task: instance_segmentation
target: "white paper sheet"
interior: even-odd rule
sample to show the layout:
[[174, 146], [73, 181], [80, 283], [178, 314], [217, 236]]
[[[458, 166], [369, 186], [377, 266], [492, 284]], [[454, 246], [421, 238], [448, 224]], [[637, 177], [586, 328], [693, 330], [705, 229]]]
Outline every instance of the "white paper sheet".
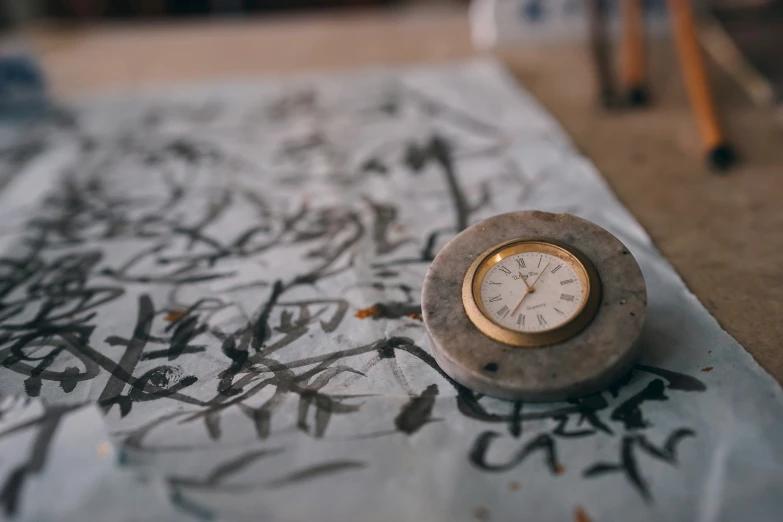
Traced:
[[[780, 388], [699, 304], [586, 158], [578, 153], [554, 120], [494, 62], [478, 61], [442, 67], [190, 88], [89, 100], [73, 108], [78, 134], [48, 129], [46, 150], [0, 194], [5, 223], [0, 242], [0, 393], [35, 399], [9, 399], [0, 423], [0, 509], [13, 520], [515, 521], [520, 520], [779, 520], [783, 482], [783, 411]], [[462, 227], [497, 213], [525, 209], [569, 212], [594, 221], [618, 236], [640, 261], [648, 286], [649, 306], [642, 359], [628, 378], [603, 394], [568, 403], [537, 405], [507, 402], [478, 396], [445, 378], [434, 363], [418, 312], [421, 283], [433, 254]], [[446, 143], [447, 154], [437, 154], [432, 140]]]

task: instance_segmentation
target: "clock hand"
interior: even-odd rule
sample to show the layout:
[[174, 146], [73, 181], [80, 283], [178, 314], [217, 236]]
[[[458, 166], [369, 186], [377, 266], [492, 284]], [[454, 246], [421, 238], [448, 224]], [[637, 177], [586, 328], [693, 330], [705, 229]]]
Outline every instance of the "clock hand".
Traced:
[[542, 276], [546, 271], [548, 267], [551, 263], [551, 261], [547, 263], [544, 270], [541, 271], [538, 276], [532, 285], [533, 289]]
[[525, 299], [530, 293], [534, 292], [534, 288], [528, 284], [526, 279], [520, 270], [519, 276], [523, 281], [526, 287], [525, 293], [511, 313], [512, 316], [517, 313], [518, 310], [522, 303]]
[[520, 270], [519, 275], [519, 276], [523, 281], [526, 286], [527, 292], [533, 292], [534, 290], [527, 282], [526, 278], [524, 276]]
[[[545, 267], [539, 274], [535, 281], [534, 281], [533, 285], [528, 285], [526, 280], [522, 277], [522, 278], [525, 283], [527, 287], [525, 295], [521, 299], [511, 313], [512, 317], [515, 314], [527, 296], [535, 291], [535, 286], [536, 284], [547, 269], [551, 262], [549, 262]], [[520, 277], [522, 275], [520, 271]]]
[[533, 289], [531, 287], [530, 291], [525, 290], [527, 291], [525, 293], [518, 303], [512, 311], [511, 314], [512, 316], [517, 313], [517, 311], [527, 296], [531, 293]]

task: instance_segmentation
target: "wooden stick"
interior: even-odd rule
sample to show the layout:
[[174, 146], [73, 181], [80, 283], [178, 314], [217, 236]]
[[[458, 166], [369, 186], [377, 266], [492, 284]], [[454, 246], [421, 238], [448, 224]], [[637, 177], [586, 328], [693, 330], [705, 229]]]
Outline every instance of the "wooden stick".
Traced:
[[649, 92], [647, 86], [644, 40], [644, 14], [641, 0], [620, 0], [620, 9], [622, 24], [622, 35], [621, 56], [622, 70], [621, 83], [628, 102], [632, 105], [637, 106], [646, 105], [649, 101]]
[[611, 62], [611, 46], [608, 36], [605, 12], [605, 0], [587, 0], [591, 50], [599, 93], [600, 101], [605, 108], [612, 108], [615, 104], [615, 98], [613, 74]]
[[704, 61], [697, 41], [694, 18], [690, 0], [667, 0], [682, 71], [685, 81], [692, 109], [698, 125], [709, 166], [716, 170], [725, 170], [735, 162], [735, 154], [726, 141], [718, 119], [708, 81]]

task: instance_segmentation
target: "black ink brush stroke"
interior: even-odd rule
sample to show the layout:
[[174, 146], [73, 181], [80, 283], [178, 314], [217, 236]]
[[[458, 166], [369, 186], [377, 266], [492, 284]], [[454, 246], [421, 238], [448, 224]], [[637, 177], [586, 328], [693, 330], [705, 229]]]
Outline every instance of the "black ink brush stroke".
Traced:
[[644, 389], [623, 402], [612, 411], [611, 420], [621, 421], [627, 430], [635, 430], [649, 427], [650, 423], [644, 419], [640, 406], [647, 401], [667, 401], [668, 397], [665, 394], [665, 387], [662, 379], [653, 379]]
[[171, 503], [185, 513], [195, 518], [204, 522], [212, 522], [216, 518], [213, 512], [209, 509], [195, 502], [183, 495], [181, 491], [176, 487], [172, 487], [169, 496]]
[[264, 486], [270, 489], [276, 489], [293, 486], [305, 482], [309, 482], [320, 478], [332, 476], [335, 474], [364, 468], [368, 465], [365, 462], [356, 460], [335, 460], [308, 467], [291, 473], [277, 479], [267, 482]]
[[634, 435], [624, 436], [621, 443], [621, 460], [620, 464], [605, 463], [598, 463], [585, 470], [583, 474], [585, 478], [589, 478], [603, 475], [609, 473], [622, 472], [635, 489], [639, 492], [645, 501], [650, 502], [652, 498], [647, 482], [641, 474], [638, 465], [634, 451], [637, 439]]
[[604, 397], [600, 394], [596, 394], [578, 400], [570, 401], [578, 407], [579, 417], [577, 421], [577, 425], [581, 425], [586, 422], [593, 430], [602, 432], [611, 435], [615, 432], [605, 423], [599, 417], [598, 412], [608, 407], [608, 403]]
[[[41, 417], [36, 419], [32, 423], [16, 427], [18, 429], [24, 429], [37, 428], [32, 448], [26, 461], [9, 472], [3, 485], [0, 489], [0, 503], [6, 515], [12, 517], [18, 512], [20, 499], [25, 482], [32, 475], [42, 473], [56, 431], [64, 416], [82, 405], [75, 406], [58, 406], [48, 408]], [[17, 430], [13, 429], [0, 434], [0, 437], [5, 436]]]
[[692, 376], [685, 374], [651, 366], [641, 364], [637, 364], [633, 367], [639, 370], [657, 375], [665, 379], [668, 383], [667, 389], [686, 391], [696, 391], [701, 392], [707, 389], [706, 385], [700, 380]]
[[179, 411], [164, 414], [148, 421], [140, 426], [131, 430], [127, 436], [123, 441], [123, 447], [132, 449], [148, 451], [150, 448], [142, 446], [144, 439], [153, 429], [162, 427], [172, 420], [187, 414], [187, 412]]
[[[279, 302], [277, 306], [284, 307], [298, 307], [303, 317], [307, 313], [307, 320], [320, 318], [321, 312], [315, 314], [309, 314], [308, 310], [310, 306], [317, 305], [322, 305], [326, 307], [334, 307], [334, 312], [330, 319], [325, 321], [321, 320], [319, 323], [322, 330], [326, 333], [331, 333], [337, 328], [345, 316], [349, 308], [349, 303], [345, 299], [337, 298], [332, 298], [328, 299], [311, 299], [296, 301]], [[322, 311], [326, 311], [325, 307]]]
[[109, 379], [97, 401], [104, 409], [106, 414], [115, 403], [119, 404], [122, 414], [126, 415], [130, 409], [130, 398], [121, 395], [129, 380], [122, 377], [130, 377], [141, 358], [143, 352], [149, 337], [155, 314], [154, 306], [149, 296], [145, 294], [139, 296], [137, 318], [132, 337], [128, 343], [126, 349], [117, 364], [117, 372], [112, 372]]
[[142, 376], [138, 377], [128, 394], [128, 400], [135, 402], [140, 402], [160, 399], [172, 396], [183, 389], [195, 383], [198, 379], [194, 376], [190, 375], [188, 376], [182, 375], [182, 371], [178, 366], [162, 365], [145, 372]]
[[[553, 419], [565, 415], [576, 413], [580, 411], [579, 405], [559, 406], [549, 410], [525, 412], [516, 411], [516, 406], [512, 406], [512, 411], [507, 414], [500, 414], [488, 412], [480, 403], [478, 394], [456, 383], [457, 394], [457, 403], [458, 411], [469, 418], [483, 422], [492, 423], [508, 423], [512, 434], [516, 432], [515, 423], [520, 423], [526, 420], [534, 420]], [[519, 428], [521, 434], [521, 426]]]
[[569, 420], [573, 417], [567, 416], [561, 416], [554, 419], [558, 422], [558, 423], [552, 434], [560, 437], [567, 438], [580, 438], [593, 435], [596, 433], [596, 429], [581, 429], [569, 430], [567, 427]]
[[424, 110], [426, 114], [433, 116], [437, 115], [449, 119], [458, 126], [481, 135], [488, 135], [494, 137], [500, 135], [502, 131], [500, 128], [478, 119], [473, 115], [468, 112], [450, 105], [439, 99], [409, 85], [403, 85], [403, 95], [418, 102]]
[[449, 189], [456, 217], [455, 230], [459, 232], [467, 228], [469, 209], [465, 197], [459, 184], [453, 157], [451, 144], [444, 138], [436, 134], [425, 147], [421, 147], [412, 143], [407, 145], [405, 159], [407, 166], [417, 173], [431, 160], [438, 164], [444, 174], [446, 183]]
[[520, 437], [522, 433], [522, 413], [523, 401], [516, 401], [513, 403], [513, 407], [509, 422], [509, 431], [512, 436], [516, 438]]
[[174, 486], [192, 489], [233, 490], [251, 489], [256, 486], [243, 484], [229, 485], [223, 482], [233, 475], [240, 473], [244, 469], [262, 459], [281, 454], [284, 450], [281, 448], [272, 448], [270, 449], [263, 449], [246, 452], [238, 456], [228, 460], [215, 467], [205, 478], [201, 479], [179, 476], [172, 476], [168, 477], [168, 482]]
[[677, 447], [681, 441], [687, 437], [695, 437], [696, 433], [692, 429], [686, 428], [679, 428], [671, 433], [666, 439], [662, 448], [654, 445], [643, 435], [637, 436], [639, 446], [643, 449], [650, 455], [659, 460], [672, 464], [677, 464]]
[[677, 445], [685, 438], [695, 436], [695, 432], [688, 428], [680, 428], [672, 432], [666, 439], [662, 448], [656, 446], [648, 441], [645, 435], [639, 434], [626, 435], [622, 438], [620, 459], [620, 463], [599, 462], [584, 470], [583, 475], [586, 478], [598, 477], [610, 473], [622, 473], [647, 503], [652, 502], [653, 498], [647, 482], [640, 472], [635, 450], [640, 449], [652, 457], [670, 464], [677, 464]]
[[[348, 309], [347, 301], [340, 299], [321, 299], [274, 303], [282, 291], [282, 285], [276, 284], [271, 296], [255, 323], [255, 327], [243, 329], [224, 338], [221, 349], [232, 361], [231, 366], [219, 374], [218, 392], [222, 395], [231, 396], [241, 393], [244, 387], [254, 376], [249, 375], [234, 382], [234, 378], [256, 363], [297, 340], [306, 334], [310, 325], [317, 321], [323, 331], [328, 333], [334, 331], [343, 319]], [[267, 345], [260, 345], [258, 352], [251, 357], [248, 351], [249, 345], [253, 337], [271, 335], [268, 317], [274, 305], [283, 309], [280, 318], [280, 324], [272, 330], [286, 335]], [[323, 321], [320, 316], [330, 308], [334, 309], [332, 317]], [[296, 319], [286, 310], [292, 307], [299, 312]], [[315, 305], [321, 308], [314, 313], [310, 313], [310, 307]]]
[[492, 431], [483, 431], [475, 441], [469, 455], [469, 461], [480, 470], [494, 472], [502, 472], [507, 471], [523, 463], [526, 458], [535, 452], [543, 452], [546, 464], [552, 474], [557, 474], [563, 469], [557, 458], [555, 442], [549, 434], [540, 434], [527, 442], [507, 461], [503, 463], [492, 463], [488, 461], [487, 456], [492, 441], [498, 438], [502, 434]]
[[364, 200], [369, 204], [373, 212], [374, 221], [373, 219], [372, 235], [375, 245], [377, 255], [384, 255], [392, 252], [402, 245], [411, 242], [412, 238], [405, 238], [394, 241], [389, 240], [390, 226], [396, 221], [397, 215], [397, 210], [395, 206], [389, 204], [379, 203], [374, 201], [365, 195]]
[[[393, 337], [362, 346], [284, 363], [265, 357], [260, 353], [249, 356], [241, 366], [246, 373], [230, 386], [237, 392], [232, 394], [220, 393], [206, 403], [204, 410], [191, 413], [181, 422], [189, 422], [201, 419], [205, 421], [210, 437], [216, 439], [220, 437], [219, 420], [220, 412], [245, 401], [268, 386], [276, 386], [275, 395], [268, 402], [274, 401], [275, 406], [280, 404], [285, 394], [292, 393], [300, 396], [298, 426], [310, 434], [310, 427], [306, 420], [309, 408], [315, 406], [315, 427], [312, 434], [319, 438], [324, 435], [330, 416], [334, 413], [350, 413], [357, 410], [359, 406], [340, 403], [336, 394], [323, 394], [319, 391], [334, 375], [347, 372], [357, 374], [361, 372], [347, 366], [337, 366], [330, 370], [330, 365], [342, 359], [375, 351], [383, 358], [387, 352], [393, 355], [396, 350], [406, 351], [418, 358], [440, 374], [456, 389], [461, 388], [445, 374], [430, 355], [407, 338]], [[255, 425], [263, 436], [268, 432], [268, 418], [266, 413], [259, 413], [257, 417], [245, 410], [254, 422], [261, 421], [263, 426]], [[300, 375], [293, 372], [295, 368], [316, 365]], [[307, 386], [306, 380], [322, 372], [326, 372]], [[258, 377], [262, 374], [271, 372], [272, 376], [259, 381]], [[265, 371], [256, 367], [266, 367]], [[234, 342], [232, 337], [226, 340]], [[252, 382], [252, 387], [245, 389]]]
[[[420, 257], [414, 258], [405, 258], [373, 263], [371, 267], [375, 269], [384, 269], [391, 266], [396, 266], [409, 264], [428, 263], [433, 260], [436, 253], [437, 242], [440, 236], [448, 234], [452, 236], [455, 232], [455, 228], [450, 228], [439, 229], [434, 231], [429, 234], [424, 246], [421, 251]], [[393, 277], [396, 273], [385, 270], [376, 274], [380, 277]]]
[[312, 433], [315, 438], [322, 438], [328, 426], [332, 413], [349, 413], [358, 411], [359, 406], [343, 404], [326, 394], [321, 393], [318, 391], [328, 384], [332, 378], [345, 372], [361, 374], [356, 370], [348, 366], [339, 365], [326, 369], [310, 383], [305, 385], [298, 391], [300, 398], [298, 412], [298, 420], [297, 425], [302, 431], [309, 432], [309, 426], [307, 422], [307, 414], [311, 406], [315, 406], [315, 426]]
[[[276, 394], [261, 407], [264, 412], [282, 402], [281, 393], [293, 393], [299, 395], [299, 428], [309, 432], [309, 427], [305, 421], [309, 406], [316, 407], [316, 427], [314, 434], [317, 438], [323, 435], [330, 417], [334, 413], [350, 413], [356, 411], [360, 406], [343, 404], [337, 395], [328, 395], [319, 392], [320, 388], [326, 385], [332, 377], [344, 372], [357, 373], [355, 369], [345, 366], [329, 367], [333, 361], [322, 361], [311, 369], [297, 375], [287, 365], [268, 358], [260, 358], [257, 353], [254, 357], [254, 364], [266, 367], [274, 375], [257, 383], [257, 378], [261, 372], [252, 372], [240, 379], [244, 386], [252, 381], [256, 382], [251, 388], [231, 397], [221, 394], [209, 401], [203, 411], [192, 413], [181, 422], [188, 422], [200, 419], [204, 420], [211, 438], [216, 439], [220, 437], [219, 420], [220, 413], [227, 408], [237, 405], [258, 393], [268, 386], [277, 386]], [[324, 373], [308, 384], [300, 384], [322, 372]], [[256, 416], [253, 421], [259, 421]]]
[[271, 337], [272, 331], [269, 325], [269, 317], [276, 302], [284, 291], [284, 287], [281, 280], [275, 281], [270, 295], [263, 307], [257, 319], [253, 328], [253, 335], [251, 343], [255, 350], [259, 351], [268, 338]]
[[436, 384], [431, 384], [418, 396], [412, 397], [402, 408], [400, 412], [394, 420], [394, 423], [397, 430], [410, 435], [416, 432], [426, 424], [432, 421], [431, 415], [438, 393], [438, 388]]
[[[173, 390], [156, 389], [152, 386], [140, 386], [139, 380], [114, 361], [91, 347], [86, 343], [69, 334], [62, 334], [61, 338], [66, 344], [68, 350], [82, 358], [90, 361], [117, 378], [122, 384], [121, 392], [125, 385], [129, 385], [134, 392], [134, 396], [139, 398], [147, 397], [143, 400], [152, 400], [156, 398], [166, 398], [193, 405], [202, 406], [206, 403], [202, 401]], [[120, 394], [113, 398], [108, 398], [105, 403], [99, 405], [108, 410], [114, 404], [119, 404], [122, 410], [127, 415], [133, 400]], [[193, 383], [192, 379], [187, 379], [186, 384]]]

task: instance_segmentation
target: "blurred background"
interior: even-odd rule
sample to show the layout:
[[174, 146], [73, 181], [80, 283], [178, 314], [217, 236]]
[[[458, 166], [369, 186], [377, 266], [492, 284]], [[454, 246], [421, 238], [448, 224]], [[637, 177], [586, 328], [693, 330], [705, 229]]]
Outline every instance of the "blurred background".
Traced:
[[3, 14], [6, 25], [21, 17], [44, 16], [62, 20], [79, 20], [107, 18], [149, 18], [218, 15], [245, 13], [261, 14], [280, 11], [346, 8], [408, 4], [465, 4], [468, 0], [5, 0], [6, 9]]
[[[495, 47], [533, 40], [544, 41], [571, 39], [585, 36], [585, 0], [6, 0], [0, 0], [0, 36], [7, 38], [21, 28], [32, 26], [52, 28], [95, 27], [110, 23], [138, 23], [183, 20], [266, 19], [294, 14], [327, 14], [334, 16], [373, 13], [379, 17], [393, 17], [404, 11], [415, 16], [435, 10], [470, 19], [472, 40], [477, 47]], [[778, 51], [783, 43], [783, 0], [694, 0], [696, 7], [713, 22], [709, 31], [702, 31], [702, 39], [711, 40], [714, 45], [705, 44], [709, 52], [718, 47], [724, 52], [726, 39], [748, 64], [768, 82], [767, 91], [774, 90], [776, 97], [783, 88], [783, 59]], [[644, 0], [647, 29], [653, 37], [669, 32], [666, 14], [666, 0]], [[603, 0], [610, 20], [616, 20], [620, 1]], [[751, 86], [751, 95], [770, 98], [770, 92], [758, 95], [761, 86]], [[720, 28], [722, 43], [714, 43], [716, 28]], [[740, 82], [746, 80], [747, 74], [739, 74]], [[730, 61], [718, 59], [719, 63]]]
[[[8, 106], [8, 99], [28, 99], [30, 87], [48, 85], [57, 95], [136, 85], [294, 72], [313, 69], [391, 65], [461, 59], [489, 51], [525, 53], [535, 46], [564, 44], [580, 46], [589, 53], [589, 5], [603, 5], [608, 31], [618, 50], [613, 53], [618, 69], [622, 69], [621, 6], [633, 3], [642, 5], [647, 42], [670, 39], [672, 27], [668, 10], [669, 0], [577, 0], [0, 0], [0, 99], [0, 106]], [[693, 0], [700, 22], [699, 41], [714, 63], [728, 73], [754, 103], [778, 110], [783, 88], [783, 0]], [[667, 89], [670, 74], [658, 83], [657, 90]], [[586, 65], [600, 70], [601, 64]]]
[[[644, 96], [652, 94], [653, 107], [682, 91], [683, 71], [692, 68], [679, 57], [669, 7], [690, 3], [686, 0], [0, 0], [0, 119], [24, 113], [27, 108], [48, 106], [43, 103], [108, 89], [130, 90], [141, 86], [314, 71], [443, 62], [494, 54], [565, 123], [586, 105], [570, 107], [565, 102], [591, 99], [593, 105], [627, 105], [629, 83], [640, 82]], [[697, 36], [711, 69], [717, 67], [744, 91], [745, 98], [780, 115], [783, 87], [783, 0], [692, 0], [699, 20]], [[603, 63], [596, 50], [593, 10], [600, 4], [604, 21]], [[557, 89], [567, 86], [554, 103], [548, 103], [549, 90], [537, 92], [543, 77]], [[732, 110], [722, 87], [718, 87], [717, 114]], [[630, 4], [643, 22], [630, 31], [627, 18]], [[697, 150], [694, 127], [680, 145]], [[618, 103], [606, 103], [606, 90], [613, 84]], [[629, 65], [627, 51], [636, 47], [635, 64]], [[708, 89], [716, 76], [709, 72]]]

